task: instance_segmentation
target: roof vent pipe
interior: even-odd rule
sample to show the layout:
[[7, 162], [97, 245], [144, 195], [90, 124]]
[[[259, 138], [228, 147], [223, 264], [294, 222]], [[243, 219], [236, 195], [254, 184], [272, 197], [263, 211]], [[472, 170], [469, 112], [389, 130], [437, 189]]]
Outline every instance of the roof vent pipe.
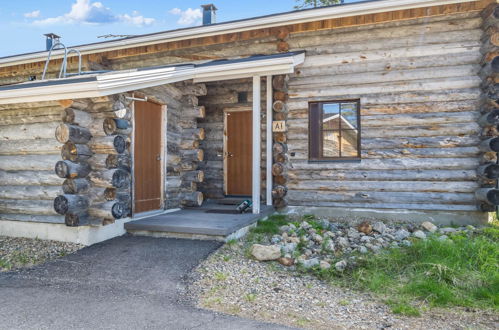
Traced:
[[205, 5], [201, 5], [201, 6], [203, 9], [203, 25], [208, 25], [216, 23], [216, 11], [217, 9], [214, 4], [209, 4]]
[[57, 35], [53, 33], [48, 33], [43, 35], [46, 36], [46, 50], [49, 51], [51, 50], [52, 46], [60, 41], [60, 36]]

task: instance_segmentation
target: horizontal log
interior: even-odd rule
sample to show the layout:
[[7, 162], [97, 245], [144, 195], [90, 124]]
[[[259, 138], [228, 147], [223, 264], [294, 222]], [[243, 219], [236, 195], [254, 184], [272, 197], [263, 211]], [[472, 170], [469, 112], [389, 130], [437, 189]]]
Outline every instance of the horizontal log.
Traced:
[[64, 195], [60, 195], [55, 198], [53, 204], [54, 202], [54, 210], [59, 214], [63, 215], [67, 213], [81, 213], [86, 211], [89, 205], [89, 201], [87, 197], [79, 195], [65, 194]]
[[85, 178], [91, 171], [90, 166], [86, 163], [76, 163], [66, 160], [62, 161], [58, 161], [55, 166], [55, 173], [61, 178], [72, 178], [70, 179], [79, 178]]
[[182, 160], [185, 162], [194, 161], [192, 162], [203, 161], [204, 159], [204, 151], [201, 149], [197, 149], [195, 150], [181, 150], [181, 152]]
[[491, 205], [499, 205], [499, 189], [489, 188], [481, 188], [476, 190], [475, 195], [476, 199], [479, 201], [484, 202]]
[[62, 146], [61, 151], [61, 158], [64, 160], [69, 160], [73, 162], [84, 162], [88, 160], [93, 154], [92, 150], [90, 149], [88, 145], [84, 144], [76, 144], [70, 141], [68, 141]]
[[179, 148], [182, 149], [188, 150], [195, 149], [199, 148], [200, 143], [199, 140], [187, 139], [186, 140], [182, 140], [179, 145]]
[[204, 106], [193, 106], [195, 107], [190, 107], [182, 110], [182, 115], [188, 118], [190, 118], [189, 117], [202, 119], [206, 117], [206, 110]]
[[289, 180], [332, 180], [340, 182], [343, 181], [359, 181], [363, 182], [370, 181], [437, 181], [441, 182], [454, 181], [477, 181], [477, 174], [475, 169], [461, 170], [439, 170], [441, 169], [429, 170], [410, 169], [404, 170], [357, 170], [353, 169], [345, 170], [341, 169], [321, 170], [299, 170], [291, 169], [288, 173]]
[[0, 126], [15, 125], [26, 125], [38, 123], [55, 123], [60, 121], [60, 114], [63, 108], [58, 106], [40, 106], [40, 103], [34, 103], [39, 105], [35, 108], [24, 107], [26, 108], [19, 108], [13, 107], [8, 110], [4, 110], [0, 111]]
[[88, 212], [84, 212], [82, 213], [66, 213], [64, 218], [64, 222], [67, 226], [71, 227], [75, 227], [93, 225], [97, 225], [97, 223], [96, 219], [91, 217]]
[[42, 158], [38, 155], [33, 155], [1, 156], [0, 154], [0, 170], [11, 171], [50, 171], [53, 175], [53, 169], [56, 162], [60, 160], [60, 155], [44, 155]]
[[105, 118], [103, 122], [103, 129], [105, 134], [108, 135], [113, 135], [117, 134], [130, 135], [132, 132], [132, 126], [130, 122], [130, 121], [123, 119], [109, 118]]
[[272, 166], [272, 175], [275, 176], [285, 176], [287, 171], [285, 165], [281, 163], [274, 163]]
[[282, 198], [286, 196], [288, 190], [287, 187], [279, 185], [277, 186], [275, 186], [272, 190], [272, 198], [276, 199], [277, 198]]
[[482, 178], [487, 179], [498, 179], [499, 177], [499, 164], [491, 163], [487, 163], [483, 165], [482, 165], [477, 168], [477, 175]]
[[201, 192], [187, 192], [183, 193], [179, 193], [178, 198], [183, 206], [187, 206], [196, 207], [201, 206], [204, 200], [203, 195]]
[[[0, 140], [0, 155], [27, 155], [31, 154], [35, 155], [47, 155], [58, 154], [61, 149], [61, 145], [53, 138], [50, 139], [28, 140]], [[52, 132], [53, 135], [53, 129]]]
[[45, 186], [60, 186], [63, 180], [55, 175], [53, 171], [6, 171], [0, 170], [0, 183], [3, 185], [17, 185], [38, 186], [36, 185]]
[[306, 160], [291, 161], [290, 167], [294, 170], [380, 170], [406, 170], [410, 169], [423, 170], [447, 170], [475, 170], [479, 165], [479, 160], [476, 158], [449, 158], [441, 159], [437, 158], [433, 159], [429, 158], [421, 159], [415, 159], [405, 158], [403, 159], [366, 159], [359, 162], [336, 162], [332, 163], [326, 162], [310, 163]]
[[56, 128], [55, 135], [56, 139], [61, 143], [65, 143], [70, 141], [76, 144], [84, 144], [88, 142], [92, 137], [90, 131], [86, 128], [75, 125], [65, 124], [61, 124]]
[[129, 138], [123, 135], [112, 135], [114, 136], [98, 137], [94, 138], [89, 144], [91, 151], [97, 154], [123, 154], [127, 150], [130, 145], [130, 141]]
[[131, 167], [131, 156], [128, 154], [124, 153], [119, 155], [115, 154], [109, 154], [106, 159], [105, 164], [106, 168], [110, 169], [119, 168], [126, 169], [124, 170], [130, 171]]
[[43, 215], [35, 214], [37, 215], [29, 214], [18, 214], [0, 213], [0, 220], [28, 222], [51, 223], [64, 224], [64, 216], [58, 215]]
[[287, 104], [282, 101], [279, 100], [275, 101], [274, 100], [272, 107], [274, 111], [274, 112], [278, 113], [287, 112], [288, 110], [286, 105]]
[[18, 214], [41, 215], [57, 215], [53, 207], [53, 200], [26, 200], [4, 199], [0, 199], [0, 213]]
[[183, 173], [181, 178], [182, 178], [183, 181], [194, 182], [203, 182], [205, 176], [203, 171], [199, 170], [197, 171], [192, 171]]
[[65, 123], [73, 124], [78, 125], [82, 127], [89, 127], [91, 124], [93, 120], [91, 114], [85, 111], [80, 110], [72, 108], [67, 108], [62, 111], [62, 113], [61, 120]]
[[285, 185], [287, 182], [287, 176], [279, 175], [275, 176], [274, 177], [274, 183], [278, 185]]
[[495, 137], [482, 141], [480, 144], [480, 150], [484, 152], [499, 152], [499, 137]]
[[90, 183], [87, 179], [81, 178], [77, 178], [73, 179], [68, 179], [64, 180], [62, 187], [63, 192], [66, 194], [79, 194], [86, 193], [90, 188]]
[[118, 202], [110, 201], [112, 202], [107, 202], [99, 204], [93, 205], [87, 210], [91, 216], [103, 219], [108, 219], [110, 218], [115, 219], [119, 219], [125, 216], [126, 208], [124, 205]]
[[182, 132], [181, 137], [182, 135], [182, 139], [191, 139], [204, 140], [205, 136], [205, 132], [204, 128], [194, 128], [192, 129], [183, 129]]
[[60, 194], [62, 193], [62, 189], [58, 186], [31, 186], [9, 185], [0, 185], [0, 199], [30, 200], [34, 199], [41, 200], [52, 200]]
[[368, 203], [388, 203], [392, 204], [401, 203], [405, 204], [409, 203], [458, 205], [474, 205], [475, 201], [474, 193], [432, 192], [387, 192], [373, 191], [351, 192], [333, 192], [311, 191], [305, 191], [289, 190], [287, 197], [291, 204], [296, 203], [299, 201], [306, 203], [313, 203], [318, 206], [330, 202]]
[[125, 188], [129, 188], [131, 181], [131, 177], [129, 172], [122, 169], [110, 169], [105, 171], [99, 172], [91, 172], [89, 176], [90, 182], [96, 187], [109, 188], [107, 187]]
[[499, 109], [497, 109], [485, 114], [479, 118], [478, 122], [480, 126], [484, 127], [486, 126], [499, 125]]
[[57, 122], [49, 122], [45, 123], [35, 123], [31, 124], [11, 125], [4, 125], [0, 130], [0, 140], [8, 141], [17, 140], [47, 139], [52, 139], [54, 130], [57, 126]]
[[288, 149], [288, 145], [283, 143], [277, 142], [273, 144], [273, 154], [283, 154], [287, 153]]

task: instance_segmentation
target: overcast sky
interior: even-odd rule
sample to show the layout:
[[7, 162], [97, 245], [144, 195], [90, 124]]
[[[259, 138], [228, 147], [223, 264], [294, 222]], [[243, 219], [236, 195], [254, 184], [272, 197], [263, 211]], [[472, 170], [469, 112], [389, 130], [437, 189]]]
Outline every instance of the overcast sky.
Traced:
[[[97, 37], [108, 34], [135, 35], [200, 25], [201, 21], [201, 5], [211, 1], [178, 0], [143, 0], [139, 1], [111, 0], [0, 0], [0, 52], [0, 57], [36, 51], [45, 50], [45, 38], [43, 34], [51, 32], [62, 36], [62, 42], [68, 46], [108, 40]], [[291, 11], [296, 3], [294, 0], [252, 0], [248, 1], [220, 0], [212, 1], [218, 7], [217, 22], [221, 22], [288, 11]]]

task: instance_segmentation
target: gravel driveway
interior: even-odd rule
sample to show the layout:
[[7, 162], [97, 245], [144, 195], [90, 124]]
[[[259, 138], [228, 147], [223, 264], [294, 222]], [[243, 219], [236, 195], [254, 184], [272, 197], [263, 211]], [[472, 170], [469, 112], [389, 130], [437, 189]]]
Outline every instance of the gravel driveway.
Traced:
[[284, 327], [235, 317], [199, 309], [191, 306], [185, 297], [186, 279], [191, 271], [205, 258], [221, 245], [215, 242], [124, 236], [82, 249], [73, 254], [30, 269], [0, 273], [0, 329], [191, 329], [195, 328], [210, 329], [284, 329]]

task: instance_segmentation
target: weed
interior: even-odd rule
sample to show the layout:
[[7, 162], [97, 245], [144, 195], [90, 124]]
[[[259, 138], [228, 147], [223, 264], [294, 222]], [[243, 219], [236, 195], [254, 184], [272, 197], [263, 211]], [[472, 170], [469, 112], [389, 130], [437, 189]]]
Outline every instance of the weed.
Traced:
[[421, 316], [419, 309], [411, 305], [406, 302], [401, 301], [387, 300], [386, 304], [391, 307], [392, 312], [395, 314], [399, 314], [407, 316], [411, 316], [416, 317]]
[[2, 259], [0, 259], [0, 270], [10, 270], [12, 268], [12, 264], [6, 260]]
[[214, 278], [218, 281], [224, 281], [227, 279], [228, 275], [222, 272], [216, 272], [214, 276]]
[[257, 294], [251, 293], [245, 295], [245, 300], [249, 302], [253, 302], [255, 301], [257, 296], [255, 295]]
[[288, 224], [288, 220], [287, 222], [285, 215], [271, 215], [268, 220], [259, 220], [256, 227], [251, 229], [251, 233], [258, 234], [269, 234], [274, 235], [279, 233], [279, 227]]
[[231, 260], [232, 257], [228, 255], [223, 255], [222, 260], [223, 258], [223, 261], [227, 262]]
[[347, 300], [343, 299], [339, 301], [339, 304], [342, 306], [346, 306], [350, 304], [351, 303]]
[[238, 240], [236, 239], [231, 239], [225, 243], [227, 244], [225, 245], [230, 246], [235, 246], [238, 242]]

